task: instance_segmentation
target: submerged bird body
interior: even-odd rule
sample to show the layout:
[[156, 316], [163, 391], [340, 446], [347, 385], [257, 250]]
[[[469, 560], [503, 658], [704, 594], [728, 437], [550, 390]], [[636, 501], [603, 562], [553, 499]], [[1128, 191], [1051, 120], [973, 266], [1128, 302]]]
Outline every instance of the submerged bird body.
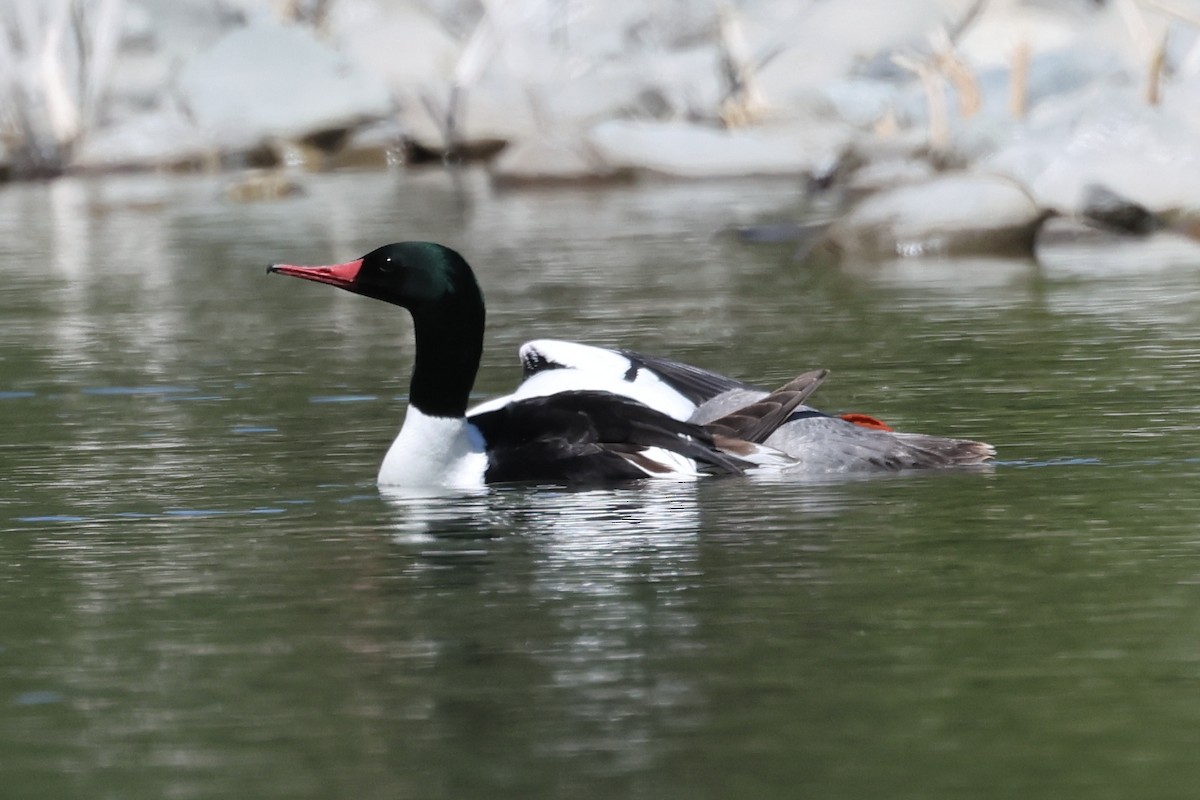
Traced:
[[485, 307], [475, 276], [466, 261], [453, 250], [430, 242], [407, 242], [383, 246], [355, 261], [329, 266], [272, 265], [269, 271], [326, 284], [406, 308], [413, 317], [416, 351], [405, 420], [382, 464], [377, 480], [383, 486], [469, 488], [514, 481], [563, 484], [599, 484], [651, 477], [681, 479], [759, 471], [829, 471], [975, 464], [990, 458], [992, 448], [980, 443], [875, 430], [818, 411], [802, 404], [826, 376], [825, 370], [805, 373], [774, 392], [689, 365], [636, 353], [552, 340], [535, 340], [520, 349], [524, 380], [513, 393], [468, 410], [467, 404], [482, 354]]

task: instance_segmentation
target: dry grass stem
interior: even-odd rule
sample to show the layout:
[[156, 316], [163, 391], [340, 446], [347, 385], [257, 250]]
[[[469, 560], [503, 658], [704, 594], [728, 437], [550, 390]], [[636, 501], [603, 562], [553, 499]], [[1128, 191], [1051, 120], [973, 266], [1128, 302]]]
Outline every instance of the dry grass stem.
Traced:
[[1164, 32], [1151, 56], [1148, 68], [1146, 91], [1145, 98], [1148, 105], [1157, 106], [1161, 100], [1161, 92], [1162, 76], [1164, 69], [1168, 44], [1168, 33]]
[[1027, 40], [1021, 40], [1013, 50], [1010, 73], [1009, 112], [1013, 118], [1019, 120], [1024, 119], [1028, 111], [1028, 77], [1031, 49]]
[[930, 63], [901, 55], [895, 55], [893, 60], [897, 65], [914, 73], [918, 78], [925, 92], [929, 114], [929, 141], [931, 149], [938, 151], [947, 149], [950, 143], [949, 117], [946, 102], [942, 76]]

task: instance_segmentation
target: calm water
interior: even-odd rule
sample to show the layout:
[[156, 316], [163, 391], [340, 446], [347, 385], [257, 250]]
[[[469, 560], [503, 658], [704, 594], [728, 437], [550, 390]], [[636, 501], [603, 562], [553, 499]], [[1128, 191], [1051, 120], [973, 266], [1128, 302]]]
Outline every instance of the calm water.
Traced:
[[[0, 767], [5, 798], [533, 798], [1014, 798], [1192, 797], [1200, 778], [1200, 424], [1200, 267], [1147, 254], [1115, 262], [1083, 254], [1058, 263], [962, 262], [800, 267], [785, 246], [744, 245], [723, 231], [734, 225], [784, 218], [796, 187], [779, 181], [493, 195], [480, 175], [340, 175], [306, 178], [307, 196], [274, 204], [227, 205], [219, 179], [132, 178], [0, 188]], [[728, 482], [576, 492], [510, 489], [453, 501], [387, 500], [371, 481], [402, 414], [412, 347], [404, 312], [322, 287], [264, 275], [267, 262], [344, 260], [398, 238], [432, 238], [460, 247], [476, 265], [491, 306], [481, 397], [512, 385], [519, 342], [549, 335], [654, 350], [769, 384], [818, 365], [834, 369], [819, 406], [874, 414], [901, 428], [985, 438], [1003, 457], [993, 473], [780, 483]]]

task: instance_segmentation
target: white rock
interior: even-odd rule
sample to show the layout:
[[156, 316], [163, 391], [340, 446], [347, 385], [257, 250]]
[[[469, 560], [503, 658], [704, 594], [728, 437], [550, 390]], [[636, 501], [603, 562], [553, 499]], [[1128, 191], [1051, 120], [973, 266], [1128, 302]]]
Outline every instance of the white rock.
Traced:
[[1017, 184], [1006, 178], [986, 174], [952, 173], [919, 183], [905, 185], [878, 192], [853, 207], [830, 227], [826, 239], [836, 250], [851, 256], [874, 258], [901, 256], [1031, 253], [1036, 230], [1044, 215], [1026, 192]]
[[[326, 24], [331, 36], [345, 54], [363, 69], [381, 78], [387, 85], [397, 106], [406, 136], [433, 152], [445, 147], [443, 128], [447, 102], [462, 44], [451, 36], [434, 16], [414, 4], [406, 2], [387, 4], [358, 0], [333, 4]], [[467, 130], [460, 125], [459, 135], [497, 138], [493, 133]]]
[[[456, 145], [467, 148], [491, 142], [502, 143], [532, 138], [539, 134], [539, 123], [529, 92], [514, 81], [491, 79], [465, 89], [460, 94], [455, 129]], [[444, 130], [450, 85], [431, 87], [428, 91], [408, 94], [402, 99], [402, 117], [407, 136], [430, 151], [438, 151], [447, 146]]]
[[870, 162], [852, 173], [845, 183], [846, 196], [862, 198], [900, 186], [928, 181], [935, 176], [934, 167], [927, 159], [911, 158], [892, 158]]
[[1200, 133], [1200, 72], [1170, 82], [1164, 87], [1161, 108], [1161, 113], [1175, 119], [1192, 130]]
[[908, 94], [893, 82], [858, 77], [846, 79], [837, 79], [826, 83], [820, 89], [821, 96], [839, 117], [858, 127], [866, 128], [877, 122], [898, 105], [900, 100]]
[[205, 135], [172, 104], [167, 107], [140, 114], [90, 133], [79, 146], [72, 160], [72, 167], [86, 169], [112, 169], [172, 166], [214, 157], [216, 152], [212, 141]]
[[657, 82], [650, 82], [646, 76], [625, 68], [609, 66], [571, 79], [540, 83], [530, 87], [528, 96], [543, 124], [553, 130], [580, 130], [607, 119], [631, 114], [647, 117], [666, 114], [685, 106], [679, 97], [669, 97], [670, 91]]
[[1155, 212], [1200, 206], [1200, 139], [1196, 128], [1170, 107], [1147, 107], [1131, 91], [1080, 99], [1079, 104], [1062, 104], [1032, 119], [1020, 137], [980, 162], [979, 167], [1010, 175], [1028, 187], [1040, 205], [1071, 215], [1081, 212], [1087, 186], [1097, 183]]
[[[641, 118], [686, 113], [702, 107], [715, 116], [718, 100], [715, 85], [715, 57], [711, 49], [651, 58], [632, 58], [573, 72], [563, 63], [553, 62], [539, 75], [516, 74], [503, 64], [492, 65], [484, 78], [462, 89], [456, 131], [460, 145], [488, 141], [516, 142], [564, 133], [572, 134], [607, 119], [632, 115]], [[431, 84], [403, 95], [404, 119], [410, 138], [434, 151], [444, 146], [445, 107], [450, 93], [450, 83]], [[707, 67], [701, 71], [712, 85], [706, 89], [703, 80], [695, 75], [700, 62]]]
[[178, 80], [178, 97], [197, 123], [224, 150], [252, 147], [271, 137], [296, 138], [315, 132], [352, 126], [388, 115], [393, 105], [386, 86], [376, 77], [364, 72], [302, 28], [259, 21], [227, 35], [188, 62]]
[[[151, 23], [155, 44], [173, 58], [186, 60], [210, 46], [244, 20], [243, 12], [228, 8], [227, 2], [214, 2], [202, 0], [137, 0]], [[129, 34], [136, 35], [139, 22], [135, 14], [131, 27], [126, 29]], [[264, 16], [269, 12], [268, 4], [259, 2]]]
[[[1025, 104], [1029, 116], [1037, 115], [1040, 105], [1055, 108], [1084, 92], [1093, 92], [1097, 86], [1120, 86], [1135, 83], [1132, 74], [1113, 58], [1111, 52], [1090, 46], [1082, 46], [1032, 54], [1027, 68]], [[964, 129], [977, 137], [980, 127], [1005, 127], [1017, 121], [1011, 111], [1013, 73], [1008, 65], [981, 68], [975, 72], [980, 107], [973, 117], [965, 119], [961, 117], [960, 98], [947, 85], [944, 93], [946, 110], [956, 136]], [[899, 117], [910, 125], [921, 127], [928, 126], [929, 102], [924, 87], [914, 84], [903, 88], [895, 104]]]
[[110, 76], [110, 84], [104, 109], [106, 116], [117, 117], [155, 108], [167, 93], [172, 77], [172, 65], [168, 56], [159, 50], [119, 53]]
[[460, 44], [446, 31], [437, 18], [413, 2], [384, 3], [360, 2], [339, 2], [332, 5], [326, 25], [332, 40], [338, 42], [343, 53], [366, 70], [384, 79], [393, 90], [401, 92], [445, 84], [451, 79], [460, 50]]
[[1073, 2], [1034, 3], [1024, 0], [988, 0], [980, 15], [966, 30], [955, 45], [963, 58], [978, 68], [1006, 67], [1011, 63], [1015, 49], [1024, 45], [1034, 54], [1053, 52], [1082, 45], [1105, 50], [1111, 60], [1119, 61], [1128, 66], [1139, 59], [1133, 50], [1127, 21], [1116, 3], [1100, 4]]
[[752, 51], [758, 54], [776, 53], [757, 73], [759, 85], [771, 105], [782, 108], [804, 108], [811, 102], [810, 96], [821, 91], [833, 81], [846, 77], [862, 62], [911, 45], [923, 48], [929, 33], [957, 18], [970, 2], [919, 0], [858, 0], [852, 3], [810, 2], [800, 8], [790, 3], [764, 4], [747, 9], [745, 27]]
[[729, 130], [683, 122], [653, 122], [613, 120], [598, 125], [591, 130], [589, 140], [606, 162], [618, 168], [629, 168], [683, 177], [699, 178], [744, 175], [776, 175], [805, 174], [833, 161], [852, 136], [852, 130], [844, 124], [814, 121], [804, 124], [773, 125]]
[[498, 185], [543, 185], [592, 181], [609, 179], [617, 176], [617, 171], [611, 167], [584, 141], [559, 136], [555, 137], [542, 137], [517, 143], [506, 148], [491, 165], [492, 178]]
[[1145, 236], [1132, 236], [1113, 232], [1072, 219], [1059, 218], [1048, 220], [1037, 236], [1036, 255], [1039, 264], [1054, 271], [1056, 275], [1068, 274], [1092, 277], [1120, 274], [1145, 276], [1149, 273], [1191, 267], [1200, 262], [1200, 241], [1172, 230], [1160, 230]]
[[724, 95], [722, 84], [720, 54], [715, 44], [707, 43], [700, 46], [663, 52], [644, 57], [637, 63], [628, 66], [635, 72], [629, 76], [629, 82], [640, 91], [660, 92], [674, 115], [715, 119]]
[[156, 44], [156, 21], [144, 5], [136, 0], [128, 0], [124, 4], [121, 19], [120, 43], [119, 47], [123, 50], [146, 50], [154, 48]]

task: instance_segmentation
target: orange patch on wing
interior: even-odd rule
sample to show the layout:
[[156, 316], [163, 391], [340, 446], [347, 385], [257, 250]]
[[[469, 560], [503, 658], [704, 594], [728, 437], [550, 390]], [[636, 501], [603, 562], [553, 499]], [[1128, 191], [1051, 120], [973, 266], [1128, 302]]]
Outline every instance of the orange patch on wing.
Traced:
[[868, 415], [859, 413], [847, 413], [840, 415], [840, 418], [857, 425], [867, 428], [885, 431], [893, 431], [893, 429], [885, 423], [878, 419]]

